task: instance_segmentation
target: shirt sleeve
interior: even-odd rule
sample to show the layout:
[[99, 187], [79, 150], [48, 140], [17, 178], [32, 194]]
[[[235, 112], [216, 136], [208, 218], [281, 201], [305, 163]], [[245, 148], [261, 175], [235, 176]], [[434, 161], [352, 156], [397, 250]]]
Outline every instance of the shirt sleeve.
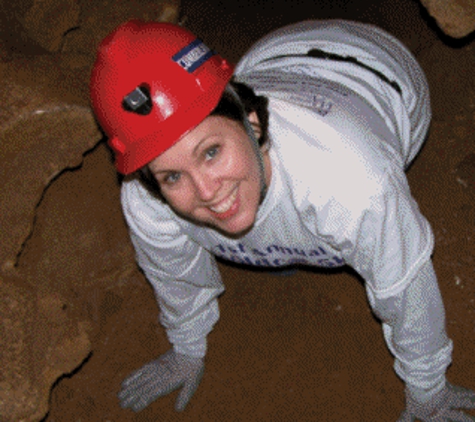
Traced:
[[361, 178], [357, 182], [365, 181], [361, 189], [347, 180], [343, 189], [335, 193], [356, 192], [353, 198], [348, 194], [337, 195], [340, 201], [334, 204], [330, 202], [327, 214], [334, 213], [322, 225], [324, 231], [331, 234], [331, 242], [341, 250], [346, 262], [364, 278], [368, 297], [373, 309], [382, 321], [385, 339], [389, 349], [395, 357], [395, 371], [408, 385], [424, 391], [437, 392], [445, 382], [445, 371], [451, 360], [452, 344], [445, 331], [445, 313], [431, 259], [434, 241], [430, 225], [421, 213], [410, 191], [404, 171], [393, 167], [368, 180]]
[[177, 352], [195, 357], [203, 357], [206, 353], [206, 338], [219, 318], [218, 297], [224, 289], [214, 257], [186, 235], [167, 206], [151, 196], [137, 181], [128, 181], [123, 184], [121, 196], [123, 211], [129, 227], [130, 236], [135, 249], [137, 261], [154, 290], [160, 309], [160, 321], [165, 328], [170, 341]]
[[[389, 349], [395, 357], [395, 371], [407, 384], [409, 388], [415, 389], [420, 394], [435, 394], [443, 388], [446, 382], [445, 373], [447, 368], [451, 362], [452, 342], [447, 336], [445, 325], [445, 313], [443, 304], [432, 262], [428, 260], [419, 270], [406, 288], [394, 296], [386, 299], [375, 298], [370, 289], [368, 293], [370, 303], [377, 316], [382, 320], [384, 336]], [[427, 401], [431, 397], [418, 397], [422, 401]]]

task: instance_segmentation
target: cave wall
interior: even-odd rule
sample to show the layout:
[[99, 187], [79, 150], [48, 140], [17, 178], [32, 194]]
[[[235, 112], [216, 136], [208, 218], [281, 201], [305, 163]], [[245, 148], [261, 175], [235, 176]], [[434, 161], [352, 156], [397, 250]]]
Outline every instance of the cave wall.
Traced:
[[[141, 276], [135, 268], [133, 253], [119, 206], [119, 185], [110, 154], [105, 146], [89, 106], [88, 79], [96, 48], [101, 39], [120, 23], [130, 18], [177, 22], [179, 1], [123, 1], [26, 0], [15, 2], [2, 2], [0, 41], [0, 174], [3, 182], [0, 186], [0, 245], [0, 421], [39, 421], [48, 413], [51, 388], [59, 378], [74, 371], [91, 354], [93, 341], [105, 317], [120, 308], [119, 296], [108, 292]], [[85, 156], [94, 155], [94, 163], [84, 168]], [[104, 201], [115, 206], [105, 209]]]
[[444, 33], [455, 38], [462, 38], [472, 33], [475, 29], [475, 0], [421, 0], [421, 2], [426, 8], [428, 12], [435, 20]]

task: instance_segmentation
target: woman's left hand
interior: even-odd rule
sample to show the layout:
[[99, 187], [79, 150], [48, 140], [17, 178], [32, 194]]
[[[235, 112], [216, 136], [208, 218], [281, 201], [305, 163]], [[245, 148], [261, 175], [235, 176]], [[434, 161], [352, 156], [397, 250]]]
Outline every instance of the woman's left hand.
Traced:
[[467, 414], [459, 409], [475, 409], [475, 391], [470, 390], [462, 387], [446, 383], [444, 388], [427, 401], [423, 402], [418, 401], [415, 394], [410, 388], [406, 388], [406, 408], [401, 415], [397, 422], [412, 422], [418, 419], [424, 422], [471, 422], [475, 421], [475, 417]]

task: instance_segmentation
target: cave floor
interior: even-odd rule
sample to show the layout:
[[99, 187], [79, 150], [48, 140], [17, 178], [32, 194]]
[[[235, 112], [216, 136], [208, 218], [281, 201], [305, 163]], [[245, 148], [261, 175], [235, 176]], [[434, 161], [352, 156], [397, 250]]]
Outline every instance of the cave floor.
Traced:
[[[370, 312], [362, 282], [348, 271], [331, 273], [299, 271], [287, 278], [220, 265], [227, 290], [220, 301], [221, 319], [210, 337], [206, 371], [200, 387], [185, 412], [178, 415], [173, 409], [176, 393], [157, 401], [138, 414], [120, 408], [116, 396], [122, 379], [131, 371], [151, 360], [168, 348], [162, 329], [156, 323], [158, 311], [150, 290], [138, 282], [125, 287], [127, 298], [123, 311], [102, 322], [92, 354], [76, 372], [59, 380], [52, 393], [50, 412], [45, 421], [311, 421], [395, 421], [403, 407], [403, 385], [392, 369], [393, 359], [385, 347], [380, 325]], [[323, 4], [306, 0], [260, 1], [185, 0], [181, 3], [184, 23], [224, 56], [235, 62], [252, 43], [271, 29], [304, 19], [345, 18], [375, 23], [395, 34], [414, 52], [427, 74], [431, 86], [434, 118], [428, 141], [408, 174], [413, 194], [434, 229], [436, 244], [434, 260], [446, 306], [449, 335], [455, 341], [454, 361], [447, 375], [452, 382], [475, 388], [474, 321], [475, 185], [475, 145], [473, 137], [475, 122], [474, 56], [472, 44], [453, 46], [444, 41], [417, 2], [408, 0], [362, 2], [337, 0]]]

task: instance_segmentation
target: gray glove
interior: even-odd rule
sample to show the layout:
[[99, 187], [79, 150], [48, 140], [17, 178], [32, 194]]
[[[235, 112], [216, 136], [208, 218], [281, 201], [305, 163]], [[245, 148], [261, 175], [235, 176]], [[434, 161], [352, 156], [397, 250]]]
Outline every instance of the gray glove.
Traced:
[[417, 419], [426, 422], [468, 422], [475, 421], [475, 417], [466, 414], [458, 409], [475, 409], [475, 392], [465, 388], [446, 383], [445, 387], [428, 400], [423, 402], [417, 399], [417, 389], [406, 388], [406, 408], [399, 418], [397, 422], [413, 422]]
[[198, 387], [204, 372], [204, 358], [196, 358], [177, 353], [172, 348], [156, 360], [147, 364], [127, 377], [122, 384], [122, 389], [118, 395], [120, 402], [121, 408], [130, 408], [136, 412], [141, 411], [157, 398], [164, 396], [177, 389], [182, 387], [177, 399], [175, 406], [176, 411], [183, 411]]

